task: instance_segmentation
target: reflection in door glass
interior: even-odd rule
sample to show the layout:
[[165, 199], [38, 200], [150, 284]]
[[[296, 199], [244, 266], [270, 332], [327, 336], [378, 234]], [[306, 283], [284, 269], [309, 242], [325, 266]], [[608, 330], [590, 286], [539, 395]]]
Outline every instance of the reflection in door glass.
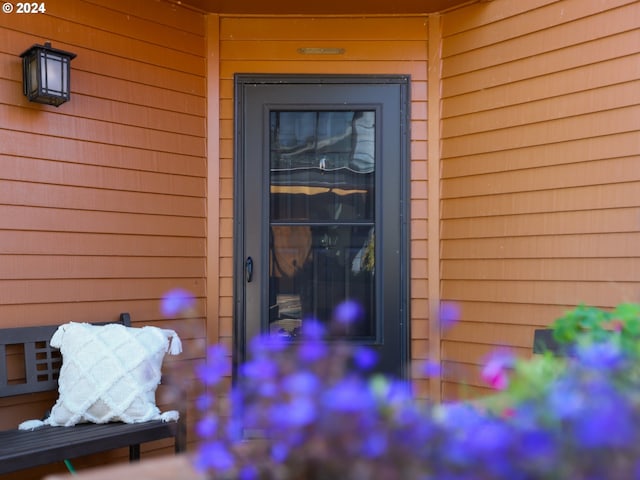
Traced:
[[356, 338], [374, 337], [376, 333], [375, 310], [375, 111], [272, 111], [270, 115], [270, 210], [269, 308], [272, 333], [295, 337], [305, 317], [330, 322], [334, 306], [346, 300], [355, 300], [363, 306], [364, 317], [336, 334]]

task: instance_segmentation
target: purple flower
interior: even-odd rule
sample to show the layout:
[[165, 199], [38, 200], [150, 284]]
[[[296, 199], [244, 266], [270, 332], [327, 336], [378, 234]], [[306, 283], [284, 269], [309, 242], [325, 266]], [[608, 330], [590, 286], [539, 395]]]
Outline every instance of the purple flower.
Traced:
[[558, 452], [558, 447], [555, 443], [555, 440], [551, 432], [537, 427], [535, 429], [525, 430], [520, 436], [515, 445], [520, 448], [518, 454], [529, 460], [533, 461], [538, 467], [552, 465], [555, 458]]
[[289, 342], [285, 337], [265, 334], [266, 335], [259, 335], [253, 338], [250, 343], [249, 349], [254, 357], [268, 356], [273, 353], [283, 351], [289, 347]]
[[193, 294], [187, 290], [179, 288], [171, 290], [164, 295], [161, 302], [161, 310], [163, 315], [169, 317], [194, 308], [195, 304], [195, 298]]
[[244, 465], [241, 469], [238, 475], [239, 480], [258, 480], [259, 476], [259, 470], [253, 465]]
[[420, 371], [424, 376], [428, 378], [435, 377], [439, 377], [442, 372], [442, 368], [440, 362], [429, 360], [424, 362], [421, 366]]
[[243, 418], [238, 418], [238, 414], [236, 416], [229, 418], [225, 430], [226, 438], [232, 442], [236, 442], [244, 440], [244, 429], [246, 425]]
[[574, 418], [574, 433], [579, 444], [587, 448], [600, 448], [604, 447], [621, 448], [635, 441], [635, 429], [632, 408], [629, 404], [628, 399], [621, 395], [610, 385], [596, 382], [592, 385], [588, 385], [585, 393], [589, 402], [580, 414]]
[[251, 381], [260, 382], [271, 381], [276, 377], [278, 370], [277, 364], [269, 358], [261, 358], [244, 363], [240, 368], [241, 374]]
[[372, 432], [367, 435], [363, 442], [362, 449], [362, 453], [365, 457], [372, 458], [376, 458], [381, 456], [387, 451], [388, 445], [388, 441], [386, 436], [381, 432]]
[[239, 394], [247, 394], [250, 392], [264, 398], [273, 398], [277, 395], [279, 390], [278, 381], [279, 367], [277, 362], [270, 357], [265, 355], [246, 362], [240, 366], [240, 384]]
[[362, 381], [355, 378], [347, 378], [341, 380], [332, 387], [326, 390], [323, 396], [324, 404], [328, 409], [340, 412], [360, 412], [372, 407], [374, 403], [369, 391], [365, 387]]
[[547, 400], [550, 409], [558, 419], [563, 420], [575, 417], [582, 414], [585, 404], [585, 397], [579, 385], [577, 385], [574, 379], [564, 378], [554, 382], [548, 395]]
[[224, 444], [218, 441], [213, 441], [211, 442], [203, 442], [200, 446], [196, 459], [196, 468], [201, 471], [211, 469], [222, 472], [230, 470], [234, 465], [234, 457]]
[[230, 368], [230, 360], [228, 351], [223, 345], [217, 344], [208, 348], [206, 362], [197, 365], [196, 370], [197, 377], [206, 385], [211, 386], [218, 384], [224, 376], [229, 374]]
[[279, 367], [277, 363], [268, 356], [264, 356], [245, 363], [240, 366], [240, 373], [242, 384], [242, 388], [255, 393], [264, 398], [271, 398], [276, 396], [279, 390], [278, 381]]
[[470, 439], [469, 446], [475, 451], [494, 455], [506, 449], [511, 444], [513, 440], [511, 432], [507, 426], [506, 422], [494, 421], [490, 419], [485, 419], [470, 433], [469, 438]]
[[272, 410], [272, 420], [277, 429], [284, 427], [302, 427], [309, 424], [315, 420], [316, 416], [316, 409], [314, 404], [309, 398], [303, 397], [301, 398], [296, 398], [287, 403], [277, 404]]
[[410, 449], [414, 449], [419, 445], [428, 446], [438, 431], [438, 429], [432, 418], [426, 415], [414, 401], [412, 404], [407, 403], [396, 409], [394, 416], [392, 417], [399, 428], [399, 432], [394, 442], [405, 445]]
[[394, 406], [405, 404], [408, 402], [412, 402], [414, 399], [412, 391], [411, 386], [408, 382], [400, 380], [390, 380], [388, 383], [388, 389], [386, 397], [387, 402]]
[[218, 418], [213, 416], [209, 415], [199, 421], [196, 426], [196, 430], [199, 437], [204, 438], [208, 438], [213, 436], [217, 432], [218, 426]]
[[198, 396], [196, 400], [196, 406], [199, 411], [204, 411], [212, 407], [214, 402], [214, 400], [212, 396], [208, 394], [203, 394], [199, 396]]
[[326, 356], [329, 350], [327, 345], [325, 342], [317, 340], [307, 340], [302, 342], [299, 346], [297, 354], [300, 360], [306, 363], [312, 363], [316, 362], [320, 360]]
[[271, 456], [273, 460], [277, 463], [283, 463], [286, 459], [289, 453], [289, 448], [282, 443], [275, 443], [271, 449]]
[[298, 395], [313, 395], [320, 389], [320, 381], [317, 376], [311, 373], [303, 371], [295, 372], [285, 378], [283, 384], [284, 391], [291, 394]]
[[334, 311], [334, 318], [337, 323], [345, 326], [352, 325], [364, 318], [364, 310], [360, 303], [353, 300], [345, 300], [345, 301], [337, 305]]
[[609, 341], [585, 344], [580, 343], [575, 350], [577, 360], [584, 366], [596, 369], [607, 370], [615, 370], [624, 364], [625, 356], [618, 342], [610, 340]]
[[450, 328], [459, 320], [461, 316], [461, 312], [460, 307], [457, 303], [449, 301], [442, 301], [440, 304], [440, 309], [439, 313], [440, 317], [440, 325], [443, 330], [446, 330]]
[[630, 423], [627, 412], [620, 411], [619, 409], [612, 411], [608, 406], [602, 412], [597, 409], [590, 410], [583, 416], [576, 418], [574, 429], [575, 437], [579, 444], [585, 447], [594, 449], [608, 447], [618, 448], [623, 447], [634, 439], [634, 428], [632, 423]]
[[325, 326], [315, 318], [307, 318], [302, 321], [301, 334], [302, 338], [307, 341], [318, 341], [324, 339], [327, 333]]
[[354, 349], [353, 355], [353, 359], [356, 366], [360, 369], [366, 371], [372, 369], [377, 364], [378, 360], [378, 355], [376, 351], [369, 347], [363, 346], [359, 346]]
[[441, 406], [437, 416], [439, 419], [441, 424], [444, 425], [447, 430], [456, 431], [460, 431], [464, 430], [473, 431], [479, 425], [482, 420], [482, 416], [477, 407], [467, 403], [449, 403]]

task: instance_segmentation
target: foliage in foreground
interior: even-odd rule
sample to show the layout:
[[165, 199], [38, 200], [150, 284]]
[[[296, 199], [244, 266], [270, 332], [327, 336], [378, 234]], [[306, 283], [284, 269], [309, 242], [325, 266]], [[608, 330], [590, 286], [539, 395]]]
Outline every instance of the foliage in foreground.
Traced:
[[[252, 359], [240, 367], [240, 381], [231, 391], [229, 408], [224, 408], [225, 377], [229, 371], [229, 354], [221, 345], [210, 347], [207, 363], [198, 367], [198, 376], [209, 391], [198, 400], [202, 416], [197, 427], [201, 440], [196, 462], [197, 468], [211, 473], [212, 478], [257, 479], [423, 479], [454, 480], [475, 479], [640, 479], [640, 388], [638, 335], [640, 331], [640, 306], [625, 304], [612, 312], [581, 306], [561, 318], [553, 326], [558, 341], [570, 345], [570, 356], [560, 358], [547, 354], [523, 361], [501, 352], [488, 361], [482, 375], [501, 392], [482, 401], [432, 405], [417, 401], [406, 382], [369, 373], [375, 368], [376, 353], [365, 347], [325, 341], [326, 330], [319, 322], [305, 321], [299, 342], [292, 343], [278, 337], [259, 337], [251, 345]], [[344, 318], [337, 320], [352, 321], [343, 305]], [[260, 438], [247, 441], [248, 433]]]

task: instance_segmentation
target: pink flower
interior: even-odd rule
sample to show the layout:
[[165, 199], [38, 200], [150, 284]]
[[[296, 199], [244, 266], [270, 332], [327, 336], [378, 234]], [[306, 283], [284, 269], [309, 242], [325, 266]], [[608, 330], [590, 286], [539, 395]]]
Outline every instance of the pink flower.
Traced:
[[622, 331], [624, 326], [624, 322], [621, 320], [616, 318], [616, 319], [611, 320], [609, 324], [610, 329], [616, 332], [620, 332]]
[[516, 411], [515, 409], [511, 407], [506, 407], [508, 408], [503, 409], [500, 416], [505, 419], [507, 419], [515, 417], [516, 413]]
[[509, 383], [509, 376], [508, 372], [509, 368], [513, 366], [514, 360], [513, 356], [504, 352], [498, 352], [493, 354], [483, 368], [481, 374], [483, 380], [494, 389], [503, 390], [507, 388]]

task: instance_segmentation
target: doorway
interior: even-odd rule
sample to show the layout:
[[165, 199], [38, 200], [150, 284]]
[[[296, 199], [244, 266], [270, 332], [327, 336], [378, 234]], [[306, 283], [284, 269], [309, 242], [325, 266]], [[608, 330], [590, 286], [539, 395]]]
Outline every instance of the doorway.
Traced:
[[312, 318], [325, 323], [331, 322], [333, 309], [346, 300], [358, 306], [358, 319], [334, 335], [351, 342], [370, 346], [378, 351], [380, 372], [406, 377], [409, 357], [408, 160], [409, 78], [405, 76], [318, 76], [236, 75], [235, 80], [235, 313], [236, 361], [243, 361], [248, 340], [259, 334], [269, 333], [295, 340], [304, 321]]

